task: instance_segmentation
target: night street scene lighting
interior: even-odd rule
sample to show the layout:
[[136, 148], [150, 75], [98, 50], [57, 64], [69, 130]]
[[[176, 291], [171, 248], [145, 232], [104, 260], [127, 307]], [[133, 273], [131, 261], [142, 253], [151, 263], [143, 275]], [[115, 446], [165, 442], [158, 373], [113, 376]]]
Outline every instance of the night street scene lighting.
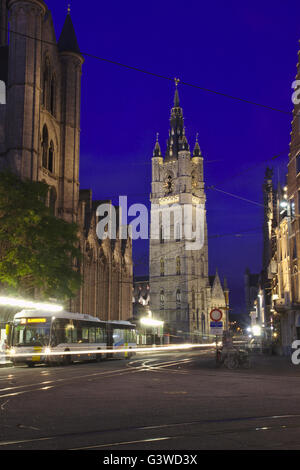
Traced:
[[300, 380], [300, 24], [300, 1], [285, 2], [189, 1], [120, 2], [36, 0], [0, 0], [0, 450], [11, 450], [9, 462], [15, 466], [40, 459], [40, 449], [51, 466], [66, 457], [69, 466], [118, 466], [135, 469], [145, 465], [203, 465], [204, 451], [216, 466], [243, 462], [227, 452], [245, 451], [257, 466], [257, 452], [261, 450], [276, 458], [279, 450], [298, 450], [300, 419], [299, 390]]

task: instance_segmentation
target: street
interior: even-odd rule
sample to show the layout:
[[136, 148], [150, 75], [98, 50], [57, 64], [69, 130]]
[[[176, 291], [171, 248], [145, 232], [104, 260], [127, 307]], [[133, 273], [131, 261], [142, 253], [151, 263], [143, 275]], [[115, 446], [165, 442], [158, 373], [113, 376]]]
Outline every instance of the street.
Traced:
[[286, 358], [257, 356], [253, 357], [251, 369], [230, 371], [224, 368], [216, 369], [212, 352], [198, 351], [137, 355], [129, 360], [109, 360], [98, 363], [73, 364], [67, 367], [51, 367], [37, 366], [32, 369], [20, 366], [0, 369], [0, 449], [37, 449], [162, 450], [251, 449], [299, 449], [300, 407], [299, 402], [300, 368], [290, 364]]

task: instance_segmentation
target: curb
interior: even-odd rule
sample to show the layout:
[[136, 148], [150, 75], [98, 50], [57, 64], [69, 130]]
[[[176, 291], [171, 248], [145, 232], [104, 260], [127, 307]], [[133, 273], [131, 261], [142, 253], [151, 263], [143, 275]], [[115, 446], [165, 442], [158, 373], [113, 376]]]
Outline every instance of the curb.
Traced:
[[9, 362], [5, 363], [0, 363], [0, 368], [13, 367], [13, 363]]

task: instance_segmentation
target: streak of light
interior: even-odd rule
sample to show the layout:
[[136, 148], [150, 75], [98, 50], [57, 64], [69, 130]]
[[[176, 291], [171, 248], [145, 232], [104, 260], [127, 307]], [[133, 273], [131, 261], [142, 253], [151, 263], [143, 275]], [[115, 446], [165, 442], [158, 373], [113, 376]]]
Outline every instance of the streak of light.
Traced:
[[139, 353], [165, 351], [181, 350], [185, 350], [201, 348], [212, 348], [216, 346], [216, 343], [210, 343], [202, 344], [204, 343], [198, 344], [185, 344], [177, 345], [161, 346], [157, 346], [142, 348], [138, 348], [108, 349], [93, 349], [81, 350], [75, 349], [72, 351], [52, 351], [45, 353], [45, 351], [36, 351], [21, 353], [16, 352], [14, 353], [0, 354], [0, 357], [9, 357], [13, 358], [18, 357], [43, 356], [60, 356], [73, 355], [96, 354], [108, 354], [133, 353]]
[[110, 443], [97, 445], [82, 447], [70, 449], [68, 450], [82, 450], [96, 448], [101, 448], [105, 447], [105, 448], [114, 446], [125, 445], [140, 443], [147, 442], [151, 442], [167, 440], [175, 439], [178, 437], [163, 437], [159, 438], [152, 438], [140, 440], [131, 441], [127, 441], [114, 443]]

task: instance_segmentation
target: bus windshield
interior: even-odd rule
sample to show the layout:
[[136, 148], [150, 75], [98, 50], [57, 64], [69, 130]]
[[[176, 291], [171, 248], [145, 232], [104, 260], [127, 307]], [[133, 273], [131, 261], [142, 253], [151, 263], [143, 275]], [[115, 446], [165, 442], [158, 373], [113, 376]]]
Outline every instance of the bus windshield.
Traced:
[[24, 325], [20, 324], [18, 325], [14, 325], [12, 337], [12, 346], [45, 346], [49, 344], [50, 336], [50, 324], [46, 324], [38, 325], [40, 324]]

